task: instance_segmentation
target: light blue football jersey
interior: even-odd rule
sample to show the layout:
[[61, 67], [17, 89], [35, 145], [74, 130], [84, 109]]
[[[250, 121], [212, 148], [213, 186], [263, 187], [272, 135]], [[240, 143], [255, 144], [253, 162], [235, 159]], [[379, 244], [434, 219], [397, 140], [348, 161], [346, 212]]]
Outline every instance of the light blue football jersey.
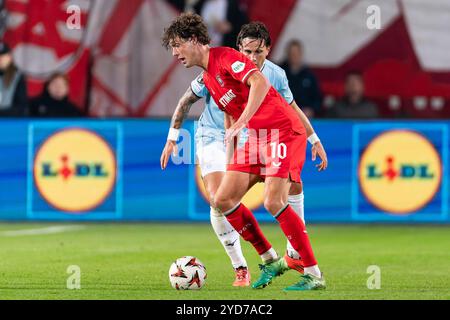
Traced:
[[[218, 139], [222, 139], [225, 133], [224, 124], [224, 115], [210, 95], [203, 81], [202, 74], [200, 74], [196, 79], [191, 82], [191, 89], [195, 95], [201, 98], [205, 98], [205, 108], [199, 119], [196, 134], [196, 138], [210, 138], [211, 140]], [[271, 84], [290, 105], [294, 101], [293, 96], [288, 84], [288, 80], [285, 72], [281, 67], [266, 59], [261, 69], [261, 71], [268, 79]]]

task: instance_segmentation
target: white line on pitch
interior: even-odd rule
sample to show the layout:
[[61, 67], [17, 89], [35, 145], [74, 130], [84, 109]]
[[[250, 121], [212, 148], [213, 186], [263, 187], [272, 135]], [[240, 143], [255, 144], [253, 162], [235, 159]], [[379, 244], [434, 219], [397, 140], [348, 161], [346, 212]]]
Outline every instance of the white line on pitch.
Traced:
[[73, 225], [69, 226], [54, 226], [42, 228], [28, 229], [16, 230], [4, 231], [0, 232], [0, 236], [8, 237], [23, 236], [43, 235], [61, 233], [80, 230], [85, 229], [85, 226], [79, 225]]

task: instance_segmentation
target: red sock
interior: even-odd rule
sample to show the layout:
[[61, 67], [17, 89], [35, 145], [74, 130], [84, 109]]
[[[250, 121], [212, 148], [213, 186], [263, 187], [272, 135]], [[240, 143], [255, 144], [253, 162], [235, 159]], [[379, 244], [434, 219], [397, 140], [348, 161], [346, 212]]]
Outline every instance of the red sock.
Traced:
[[242, 236], [244, 240], [249, 241], [255, 248], [259, 255], [261, 255], [271, 249], [272, 247], [262, 232], [252, 212], [241, 203], [234, 212], [231, 213], [225, 216], [227, 219], [237, 232]]
[[314, 255], [305, 226], [303, 222], [293, 209], [288, 205], [276, 218], [279, 223], [281, 228], [293, 247], [300, 255], [305, 267], [313, 266], [317, 264]]

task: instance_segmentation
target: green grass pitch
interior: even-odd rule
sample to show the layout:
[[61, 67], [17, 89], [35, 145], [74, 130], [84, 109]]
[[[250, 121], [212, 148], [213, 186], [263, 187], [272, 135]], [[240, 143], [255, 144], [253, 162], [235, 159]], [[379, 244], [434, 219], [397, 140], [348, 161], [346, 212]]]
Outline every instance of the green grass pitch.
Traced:
[[[282, 292], [284, 287], [296, 282], [298, 276], [293, 270], [278, 278], [267, 288], [260, 290], [248, 288], [233, 288], [231, 284], [234, 276], [229, 260], [208, 224], [82, 224], [80, 229], [56, 234], [24, 235], [11, 234], [11, 230], [37, 229], [50, 227], [56, 224], [4, 224], [0, 225], [0, 299], [178, 299], [195, 300], [218, 299], [440, 299], [450, 299], [450, 226], [324, 225], [312, 225], [308, 226], [314, 250], [327, 281], [327, 290], [315, 292]], [[198, 257], [207, 266], [208, 276], [206, 286], [198, 291], [177, 291], [171, 288], [168, 279], [168, 269], [176, 257], [191, 255]], [[285, 241], [280, 229], [274, 224], [262, 224], [263, 230], [278, 252], [284, 252]], [[81, 290], [68, 290], [65, 284], [70, 275], [66, 272], [69, 265], [78, 265], [81, 270]], [[381, 268], [381, 290], [369, 290], [366, 283], [369, 276], [367, 269], [372, 264]], [[257, 278], [259, 258], [256, 253], [246, 242], [242, 244], [253, 278]]]

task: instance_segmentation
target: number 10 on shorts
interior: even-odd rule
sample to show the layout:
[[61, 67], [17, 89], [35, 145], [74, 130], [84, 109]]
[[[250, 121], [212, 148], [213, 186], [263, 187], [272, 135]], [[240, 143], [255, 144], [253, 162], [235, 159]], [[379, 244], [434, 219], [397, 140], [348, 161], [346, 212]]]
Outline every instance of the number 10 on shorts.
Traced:
[[283, 143], [271, 142], [273, 143], [270, 143], [271, 148], [271, 152], [272, 164], [276, 167], [280, 167], [281, 165], [280, 159], [285, 159], [287, 154], [287, 146]]

